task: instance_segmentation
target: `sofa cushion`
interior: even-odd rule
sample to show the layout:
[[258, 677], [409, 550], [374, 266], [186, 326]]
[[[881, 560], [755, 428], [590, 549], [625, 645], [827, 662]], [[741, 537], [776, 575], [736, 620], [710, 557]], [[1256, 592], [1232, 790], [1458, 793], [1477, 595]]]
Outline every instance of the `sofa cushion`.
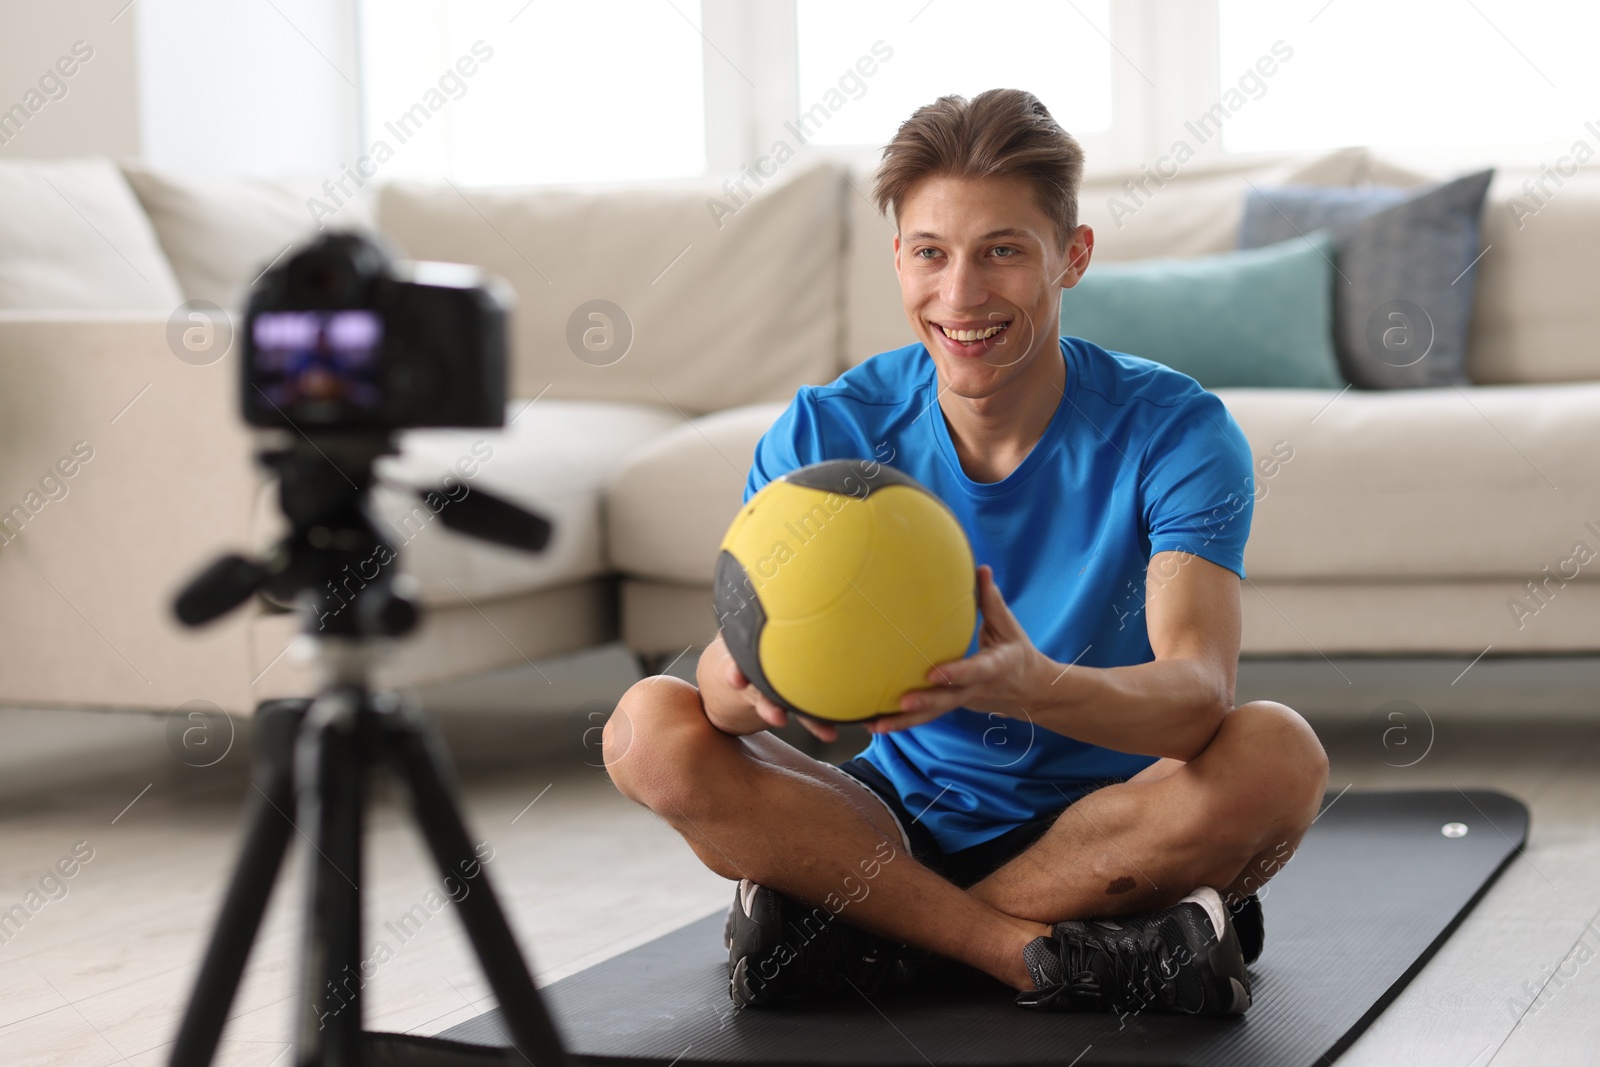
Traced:
[[[236, 307], [255, 278], [291, 245], [320, 232], [309, 205], [312, 200], [331, 205], [343, 199], [329, 196], [316, 178], [271, 180], [249, 177], [186, 177], [125, 163], [123, 172], [149, 217], [187, 299], [205, 299], [225, 308]], [[370, 197], [360, 195], [339, 204], [334, 214], [319, 219], [325, 226], [370, 227], [373, 221]]]
[[[1590, 458], [1600, 451], [1600, 383], [1564, 386], [1471, 387], [1380, 392], [1261, 389], [1217, 389], [1251, 443], [1256, 460], [1257, 501], [1245, 563], [1253, 581], [1497, 578], [1514, 577], [1542, 583], [1547, 572], [1600, 580], [1600, 472]], [[681, 584], [709, 584], [718, 543], [739, 506], [755, 444], [784, 408], [773, 403], [721, 413], [675, 428], [624, 461], [608, 493], [610, 558], [617, 569], [636, 577]], [[1597, 556], [1594, 564], [1568, 564], [1579, 541]]]
[[535, 395], [550, 386], [551, 396], [672, 405], [699, 414], [753, 402], [788, 399], [800, 384], [822, 384], [835, 377], [839, 360], [840, 169], [822, 164], [772, 181], [747, 200], [718, 179], [615, 188], [467, 190], [450, 185], [387, 185], [380, 196], [380, 227], [414, 257], [479, 264], [509, 280], [519, 297], [514, 323], [512, 381], [517, 395]]
[[1105, 264], [1089, 271], [1074, 287], [1061, 293], [1061, 334], [1086, 338], [1107, 349], [1156, 360], [1196, 379], [1203, 386], [1299, 387], [1337, 389], [1344, 386], [1333, 347], [1333, 241], [1324, 233], [1310, 233], [1306, 239], [1207, 256]]
[[1280, 187], [1251, 191], [1238, 237], [1241, 249], [1299, 240], [1316, 230], [1327, 229], [1337, 238], [1334, 335], [1343, 378], [1361, 388], [1398, 388], [1466, 384], [1467, 339], [1476, 279], [1473, 268], [1482, 254], [1479, 220], [1493, 171], [1485, 170], [1418, 191], [1382, 186], [1355, 188]]
[[[424, 604], [487, 602], [593, 578], [609, 571], [603, 556], [602, 489], [623, 457], [684, 421], [669, 408], [613, 403], [543, 399], [508, 403], [506, 427], [498, 429], [435, 429], [406, 431], [400, 436], [401, 455], [380, 459], [376, 471], [384, 480], [427, 488], [443, 487], [445, 497], [462, 495], [460, 486], [479, 487], [552, 520], [554, 530], [545, 551], [533, 555], [484, 542], [445, 528], [436, 511], [414, 494], [386, 484], [372, 494], [383, 531], [400, 554], [402, 572], [418, 579]], [[283, 534], [274, 496], [264, 496], [257, 513], [257, 546], [265, 546]]]
[[[1367, 178], [1368, 153], [1362, 149], [1346, 149], [1318, 155], [1243, 159], [1221, 163], [1193, 161], [1164, 182], [1138, 170], [1093, 172], [1086, 176], [1079, 194], [1079, 221], [1094, 228], [1096, 261], [1119, 262], [1161, 257], [1183, 257], [1219, 253], [1234, 249], [1245, 196], [1251, 188], [1290, 183], [1308, 185], [1350, 185]], [[851, 366], [878, 352], [898, 348], [914, 340], [905, 317], [892, 256], [893, 222], [881, 216], [871, 202], [872, 174], [858, 169], [848, 174], [847, 217], [849, 229], [845, 263], [845, 359]]]
[[[1600, 471], [1591, 458], [1600, 451], [1600, 383], [1561, 386], [1517, 385], [1330, 394], [1311, 390], [1217, 390], [1244, 431], [1257, 458], [1257, 500], [1246, 558], [1247, 572], [1257, 580], [1517, 577], [1543, 582], [1543, 566], [1558, 572], [1580, 540], [1600, 555]], [[1582, 580], [1600, 579], [1600, 564], [1565, 569]]]
[[147, 218], [116, 166], [107, 159], [88, 158], [56, 161], [0, 161], [0, 308], [38, 310], [81, 309], [172, 313], [183, 301], [183, 295]]
[[786, 403], [766, 403], [720, 412], [678, 427], [634, 452], [621, 465], [607, 492], [607, 545], [612, 566], [625, 574], [686, 583], [710, 583], [718, 547], [727, 528], [741, 506], [744, 487], [757, 442], [786, 407]]

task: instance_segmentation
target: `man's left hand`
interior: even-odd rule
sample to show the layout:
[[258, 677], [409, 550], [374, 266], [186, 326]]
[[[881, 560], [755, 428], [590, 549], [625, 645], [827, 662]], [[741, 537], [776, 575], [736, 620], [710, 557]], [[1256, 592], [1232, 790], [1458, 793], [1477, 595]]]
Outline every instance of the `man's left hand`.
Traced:
[[958, 707], [1019, 718], [1027, 717], [1026, 706], [1037, 672], [1044, 660], [1010, 610], [995, 583], [990, 565], [978, 567], [978, 606], [983, 620], [979, 633], [979, 650], [970, 657], [933, 666], [926, 675], [933, 688], [907, 691], [900, 700], [901, 714], [888, 715], [865, 725], [870, 733], [887, 733], [919, 725]]

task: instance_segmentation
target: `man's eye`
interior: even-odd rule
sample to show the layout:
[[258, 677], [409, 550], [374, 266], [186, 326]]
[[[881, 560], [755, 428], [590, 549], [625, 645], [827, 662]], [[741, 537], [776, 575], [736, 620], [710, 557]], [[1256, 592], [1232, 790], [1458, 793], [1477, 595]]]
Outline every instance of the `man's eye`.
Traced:
[[927, 259], [937, 255], [938, 251], [930, 247], [923, 247], [916, 250], [916, 255], [920, 258]]
[[1021, 251], [1013, 246], [998, 246], [993, 250], [999, 258], [1009, 258], [1014, 255]]

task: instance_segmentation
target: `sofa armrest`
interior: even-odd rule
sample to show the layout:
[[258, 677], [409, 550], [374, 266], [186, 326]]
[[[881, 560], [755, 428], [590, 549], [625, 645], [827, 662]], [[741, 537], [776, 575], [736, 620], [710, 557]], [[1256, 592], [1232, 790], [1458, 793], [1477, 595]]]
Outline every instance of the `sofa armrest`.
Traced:
[[293, 616], [260, 615], [253, 603], [197, 632], [182, 628], [172, 616], [170, 600], [181, 583], [224, 550], [246, 549], [261, 476], [253, 467], [251, 437], [236, 415], [236, 352], [204, 367], [182, 362], [168, 346], [166, 317], [3, 312], [0, 316], [0, 597], [7, 610], [0, 614], [0, 703], [173, 709], [191, 700], [207, 700], [233, 712], [246, 712], [259, 698], [303, 686], [302, 668], [288, 656], [266, 673], [251, 652], [251, 631], [259, 625], [292, 634]]

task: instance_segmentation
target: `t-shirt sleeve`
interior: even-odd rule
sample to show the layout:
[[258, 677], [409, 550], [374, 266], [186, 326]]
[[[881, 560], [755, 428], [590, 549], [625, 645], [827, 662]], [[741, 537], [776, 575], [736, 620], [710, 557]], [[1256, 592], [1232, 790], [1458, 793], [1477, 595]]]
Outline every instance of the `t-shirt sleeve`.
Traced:
[[1142, 465], [1145, 519], [1149, 533], [1151, 555], [1164, 551], [1182, 551], [1196, 555], [1245, 577], [1244, 552], [1250, 529], [1255, 495], [1252, 454], [1246, 436], [1218, 397], [1203, 391], [1180, 405], [1152, 437]]
[[747, 502], [758, 491], [771, 481], [810, 463], [819, 461], [822, 457], [821, 433], [812, 388], [804, 385], [797, 392], [796, 397], [758, 442], [746, 481], [743, 500]]

